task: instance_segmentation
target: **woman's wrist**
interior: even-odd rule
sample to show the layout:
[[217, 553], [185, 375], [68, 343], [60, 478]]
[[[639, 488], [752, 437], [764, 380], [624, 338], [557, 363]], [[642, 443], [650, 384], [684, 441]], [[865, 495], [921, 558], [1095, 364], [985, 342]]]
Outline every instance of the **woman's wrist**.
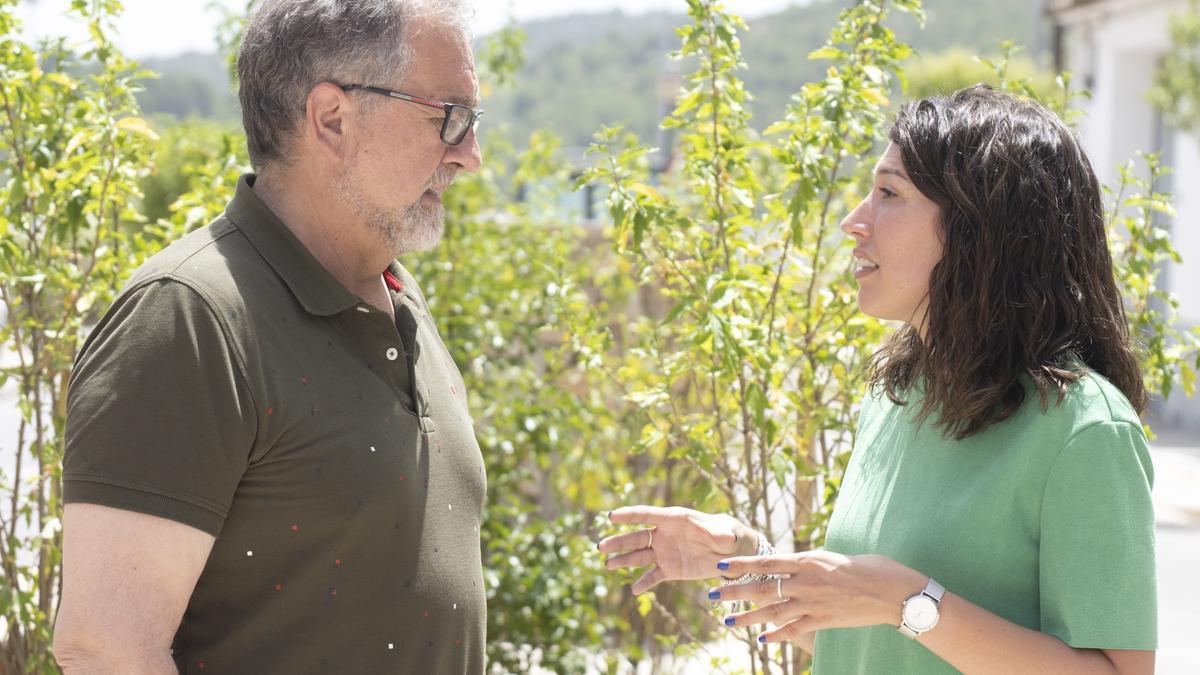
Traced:
[[735, 551], [731, 557], [749, 556], [753, 556], [757, 554], [759, 549], [759, 533], [739, 521], [735, 529], [736, 537]]
[[879, 610], [880, 623], [893, 626], [900, 626], [902, 608], [905, 601], [915, 595], [919, 594], [928, 582], [929, 577], [900, 563], [888, 560], [893, 566], [877, 597]]

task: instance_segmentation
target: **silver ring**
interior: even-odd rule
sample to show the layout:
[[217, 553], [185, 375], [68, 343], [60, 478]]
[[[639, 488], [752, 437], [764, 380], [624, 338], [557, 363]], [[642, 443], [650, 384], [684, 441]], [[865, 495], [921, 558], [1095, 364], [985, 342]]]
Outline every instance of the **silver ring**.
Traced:
[[655, 528], [651, 528], [647, 530], [649, 534], [650, 538], [648, 543], [646, 547], [648, 549], [652, 549], [654, 533]]
[[783, 576], [779, 576], [777, 579], [777, 594], [778, 600], [782, 602], [788, 600], [783, 593], [782, 584], [783, 580]]

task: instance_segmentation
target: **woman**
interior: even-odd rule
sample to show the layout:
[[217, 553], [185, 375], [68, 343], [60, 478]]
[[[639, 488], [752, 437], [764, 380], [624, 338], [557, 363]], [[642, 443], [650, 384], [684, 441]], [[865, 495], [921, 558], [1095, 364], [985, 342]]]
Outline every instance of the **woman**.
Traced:
[[[611, 513], [612, 522], [651, 526], [600, 541], [609, 569], [653, 565], [632, 587], [638, 594], [663, 581], [723, 576], [743, 581], [710, 590], [713, 601], [751, 600], [757, 608], [725, 617], [730, 626], [775, 625], [757, 638], [763, 642], [791, 641], [814, 654], [814, 673], [1152, 673], [1156, 630], [1151, 464], [1138, 414], [1147, 403], [1108, 252], [1100, 189], [1087, 159], [1067, 126], [1039, 104], [980, 87], [906, 104], [889, 132], [891, 142], [875, 168], [873, 191], [841, 223], [857, 245], [859, 302], [864, 314], [905, 323], [873, 360], [855, 445], [829, 526], [825, 550], [770, 556], [757, 534], [733, 518], [680, 508], [626, 507]], [[764, 581], [744, 580], [758, 574], [778, 575]]]

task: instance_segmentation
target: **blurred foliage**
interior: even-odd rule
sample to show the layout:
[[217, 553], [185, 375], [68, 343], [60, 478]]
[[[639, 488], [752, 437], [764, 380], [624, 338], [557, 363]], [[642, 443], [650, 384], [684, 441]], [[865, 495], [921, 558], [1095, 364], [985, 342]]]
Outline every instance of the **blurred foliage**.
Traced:
[[[883, 326], [858, 312], [850, 247], [838, 228], [842, 215], [870, 186], [871, 151], [884, 130], [889, 99], [901, 62], [912, 54], [884, 22], [892, 8], [920, 14], [918, 2], [867, 0], [841, 12], [826, 44], [808, 57], [824, 62], [824, 77], [801, 86], [783, 119], [767, 127], [765, 138], [750, 127], [740, 37], [746, 25], [711, 0], [688, 0], [692, 24], [679, 29], [682, 46], [676, 57], [696, 60], [677, 105], [663, 125], [681, 133], [681, 170], [653, 186], [644, 161], [650, 149], [617, 128], [605, 129], [592, 149], [602, 161], [582, 178], [608, 185], [613, 246], [642, 285], [656, 290], [662, 312], [650, 307], [623, 317], [628, 341], [621, 350], [609, 348], [595, 318], [573, 329], [585, 354], [602, 354], [607, 369], [623, 384], [630, 409], [645, 419], [635, 451], [655, 458], [633, 494], [638, 502], [682, 503], [706, 511], [726, 511], [792, 550], [818, 547], [854, 435], [857, 406], [864, 385], [861, 365], [881, 338]], [[793, 672], [803, 668], [803, 653], [788, 646], [776, 651], [758, 644], [751, 630], [739, 631], [748, 651], [750, 670]], [[671, 470], [688, 477], [667, 500], [655, 490]], [[717, 630], [719, 618], [705, 610], [702, 621]], [[701, 588], [689, 593], [700, 606]]]
[[1172, 15], [1168, 28], [1172, 46], [1163, 56], [1154, 78], [1154, 85], [1150, 93], [1151, 101], [1165, 114], [1172, 125], [1183, 131], [1194, 132], [1200, 130], [1200, 0], [1189, 0], [1188, 11]]
[[218, 53], [222, 58], [231, 87], [231, 92], [236, 94], [237, 88], [237, 53], [239, 49], [249, 15], [252, 10], [256, 0], [242, 0], [238, 3], [242, 9], [235, 9], [218, 0], [209, 0], [207, 6], [209, 10], [218, 14], [219, 18], [216, 37], [218, 48]]
[[31, 44], [24, 39], [14, 12], [15, 0], [0, 0], [0, 103], [4, 120], [0, 129], [0, 295], [5, 313], [0, 338], [5, 355], [0, 381], [15, 384], [20, 419], [7, 447], [12, 454], [11, 474], [0, 467], [0, 606], [5, 624], [0, 641], [0, 671], [12, 673], [57, 673], [49, 648], [61, 574], [61, 477], [62, 435], [68, 377], [76, 352], [91, 325], [108, 305], [127, 276], [165, 239], [136, 229], [146, 219], [136, 210], [140, 181], [148, 172], [155, 133], [138, 114], [135, 82], [147, 75], [111, 44], [112, 20], [120, 8], [118, 0], [72, 0], [70, 12], [87, 23], [89, 40], [76, 48], [61, 38]]
[[[206, 175], [212, 168], [230, 164], [244, 167], [248, 165], [244, 150], [244, 138], [239, 130], [207, 120], [188, 120], [165, 126], [157, 143], [155, 154], [156, 160], [150, 172], [141, 181], [142, 198], [141, 212], [150, 223], [168, 219], [177, 210], [176, 201], [198, 185], [214, 178], [220, 183], [223, 171], [215, 176]], [[193, 227], [206, 221], [195, 221], [189, 224]], [[214, 198], [218, 195], [204, 195]]]
[[995, 88], [1004, 89], [1008, 81], [1025, 81], [1030, 83], [1038, 99], [1050, 99], [1059, 91], [1054, 74], [1040, 68], [1029, 58], [1015, 58], [1016, 48], [1011, 41], [1001, 43], [999, 57], [996, 62], [1008, 64], [1003, 73], [997, 71], [994, 63], [957, 47], [941, 53], [916, 56], [904, 65], [904, 97], [910, 99], [948, 95], [964, 88], [981, 83], [987, 84]]
[[1193, 396], [1196, 389], [1196, 373], [1200, 366], [1200, 326], [1186, 330], [1180, 327], [1178, 297], [1159, 286], [1161, 273], [1169, 263], [1180, 264], [1182, 260], [1167, 230], [1161, 226], [1162, 217], [1174, 217], [1170, 196], [1154, 189], [1166, 171], [1155, 154], [1142, 154], [1146, 176], [1142, 177], [1132, 161], [1120, 167], [1118, 185], [1105, 189], [1110, 201], [1108, 215], [1109, 231], [1117, 277], [1126, 303], [1128, 320], [1133, 334], [1138, 340], [1146, 389], [1153, 396], [1165, 401], [1179, 382], [1187, 396]]

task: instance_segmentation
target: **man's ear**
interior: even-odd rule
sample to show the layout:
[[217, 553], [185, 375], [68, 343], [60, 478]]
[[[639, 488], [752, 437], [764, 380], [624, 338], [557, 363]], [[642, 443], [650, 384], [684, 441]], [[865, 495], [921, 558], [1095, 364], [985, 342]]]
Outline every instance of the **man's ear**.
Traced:
[[312, 143], [315, 149], [329, 160], [338, 162], [346, 156], [351, 138], [352, 121], [350, 115], [353, 104], [346, 92], [336, 85], [328, 82], [323, 82], [314, 87], [309, 93], [306, 103], [305, 128], [304, 136]]

